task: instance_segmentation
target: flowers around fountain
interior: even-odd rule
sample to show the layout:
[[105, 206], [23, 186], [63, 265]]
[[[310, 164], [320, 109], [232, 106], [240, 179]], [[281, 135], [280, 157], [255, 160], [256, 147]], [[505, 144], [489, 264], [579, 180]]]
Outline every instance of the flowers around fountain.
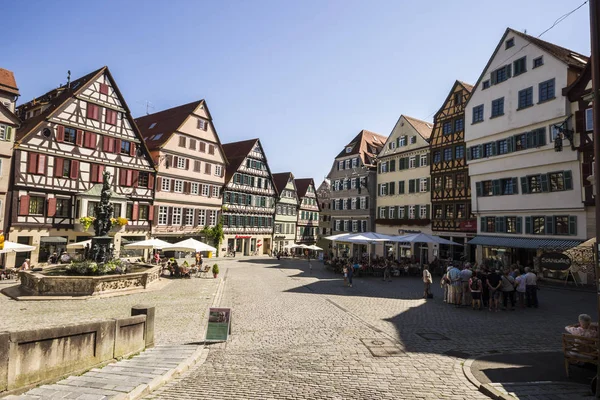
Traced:
[[128, 219], [123, 217], [118, 217], [116, 218], [111, 218], [110, 220], [113, 228], [114, 227], [122, 227], [128, 224]]
[[84, 216], [86, 217], [81, 217], [79, 220], [80, 223], [83, 227], [86, 232], [93, 224], [96, 218], [91, 216]]
[[69, 275], [100, 275], [122, 273], [126, 273], [126, 266], [122, 264], [121, 260], [115, 259], [102, 264], [91, 260], [86, 260], [77, 262], [73, 262], [68, 266], [66, 267], [65, 272]]

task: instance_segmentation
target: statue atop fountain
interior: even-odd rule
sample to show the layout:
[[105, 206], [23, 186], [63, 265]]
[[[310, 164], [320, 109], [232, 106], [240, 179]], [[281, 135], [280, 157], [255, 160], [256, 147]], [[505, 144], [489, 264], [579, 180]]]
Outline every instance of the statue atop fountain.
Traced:
[[92, 239], [92, 245], [89, 254], [90, 259], [98, 263], [104, 263], [112, 258], [112, 254], [114, 249], [113, 244], [113, 239], [108, 234], [112, 226], [111, 219], [113, 215], [113, 206], [110, 202], [111, 195], [110, 182], [109, 183], [110, 175], [109, 171], [103, 171], [103, 185], [101, 193], [101, 201], [95, 206], [95, 217], [94, 224], [95, 235]]

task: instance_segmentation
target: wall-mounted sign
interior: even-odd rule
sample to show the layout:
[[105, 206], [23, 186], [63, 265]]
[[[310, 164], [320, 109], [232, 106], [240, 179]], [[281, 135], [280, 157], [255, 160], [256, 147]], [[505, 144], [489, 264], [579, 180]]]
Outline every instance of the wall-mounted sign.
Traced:
[[228, 341], [228, 336], [231, 332], [231, 308], [209, 308], [209, 316], [206, 335], [206, 342]]
[[477, 220], [475, 219], [472, 220], [462, 221], [459, 226], [461, 230], [466, 231], [471, 231], [476, 232], [477, 230]]
[[571, 265], [571, 261], [570, 257], [562, 253], [556, 252], [549, 252], [543, 253], [540, 257], [540, 267], [551, 270], [567, 270]]

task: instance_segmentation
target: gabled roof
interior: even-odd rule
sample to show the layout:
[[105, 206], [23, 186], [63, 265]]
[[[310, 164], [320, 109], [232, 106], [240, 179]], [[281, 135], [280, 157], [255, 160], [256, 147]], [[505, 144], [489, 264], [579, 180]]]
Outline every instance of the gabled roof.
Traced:
[[460, 85], [470, 93], [472, 92], [473, 88], [473, 86], [462, 81], [458, 80], [456, 80], [439, 110], [435, 113], [434, 118], [434, 124], [438, 117], [439, 113], [442, 112], [451, 98], [456, 89], [456, 87]]
[[[588, 57], [554, 44], [547, 42], [535, 37], [516, 31], [511, 28], [507, 28], [488, 61], [485, 67], [482, 71], [474, 87], [477, 88], [488, 70], [494, 57], [502, 45], [509, 34], [514, 34], [528, 41], [556, 58], [569, 66], [579, 70], [583, 69], [588, 59]], [[472, 97], [471, 96], [465, 105], [466, 108]]]
[[71, 82], [69, 87], [63, 86], [52, 90], [38, 97], [27, 103], [21, 105], [16, 109], [19, 111], [27, 109], [38, 104], [48, 104], [45, 110], [38, 115], [25, 120], [17, 131], [16, 140], [19, 141], [30, 133], [42, 122], [56, 111], [73, 96], [84, 90], [88, 82], [95, 79], [99, 75], [109, 69], [105, 66]]
[[433, 124], [425, 121], [419, 120], [415, 118], [404, 115], [405, 120], [410, 123], [417, 132], [427, 141], [431, 135], [433, 127]]
[[20, 125], [21, 121], [13, 112], [1, 103], [0, 104], [0, 112], [13, 122], [16, 125]]
[[234, 173], [236, 173], [242, 163], [259, 140], [258, 138], [243, 141], [228, 143], [222, 145], [224, 153], [229, 163], [226, 168], [225, 184], [229, 182]]
[[[155, 150], [165, 145], [172, 136], [174, 132], [178, 130], [185, 121], [204, 100], [200, 100], [175, 107], [155, 113], [137, 118], [135, 120], [147, 145], [150, 150]], [[159, 133], [163, 135], [158, 136]]]
[[[369, 165], [373, 164], [373, 160], [377, 155], [387, 140], [387, 137], [381, 135], [367, 130], [362, 130], [359, 134], [352, 139], [336, 157], [337, 158], [349, 156], [358, 154], [361, 158], [364, 165]], [[352, 150], [350, 152], [346, 152], [346, 148], [352, 146]]]
[[277, 192], [278, 196], [281, 196], [281, 194], [287, 184], [289, 180], [294, 178], [291, 172], [284, 172], [282, 173], [276, 173], [272, 174], [272, 178], [276, 192]]
[[311, 178], [301, 178], [299, 179], [295, 179], [295, 183], [297, 191], [298, 197], [300, 198], [305, 196], [307, 192], [309, 186], [312, 185], [316, 192], [316, 189], [314, 185], [314, 180]]
[[0, 91], [4, 91], [16, 95], [20, 95], [13, 72], [2, 68], [0, 68]]

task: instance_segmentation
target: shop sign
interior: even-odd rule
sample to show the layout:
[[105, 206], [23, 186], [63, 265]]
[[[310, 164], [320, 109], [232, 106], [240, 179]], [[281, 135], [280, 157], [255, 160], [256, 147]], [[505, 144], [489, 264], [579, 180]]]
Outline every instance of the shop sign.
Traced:
[[472, 231], [476, 232], [477, 230], [477, 220], [473, 219], [474, 220], [469, 220], [460, 222], [459, 226], [461, 230], [468, 231]]
[[231, 332], [231, 308], [209, 308], [209, 314], [206, 335], [206, 341], [210, 342], [227, 341], [228, 336]]
[[556, 252], [549, 252], [543, 253], [540, 257], [540, 267], [551, 270], [565, 270], [569, 269], [571, 265], [571, 261], [570, 257], [562, 253]]

